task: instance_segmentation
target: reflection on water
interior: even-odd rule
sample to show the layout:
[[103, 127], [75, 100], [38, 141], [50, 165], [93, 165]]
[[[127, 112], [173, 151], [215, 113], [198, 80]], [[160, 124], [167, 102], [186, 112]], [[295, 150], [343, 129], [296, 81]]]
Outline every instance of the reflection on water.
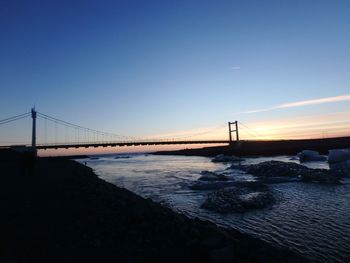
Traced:
[[[301, 253], [311, 259], [320, 262], [350, 262], [350, 180], [346, 180], [343, 185], [333, 186], [298, 182], [269, 185], [279, 201], [269, 209], [251, 211], [241, 214], [237, 213], [222, 215], [199, 208], [209, 191], [200, 191], [190, 190], [188, 186], [200, 177], [200, 172], [204, 170], [228, 174], [232, 180], [251, 180], [252, 176], [243, 174], [233, 170], [226, 170], [230, 165], [219, 163], [212, 163], [209, 158], [201, 157], [134, 155], [130, 158], [114, 158], [115, 156], [106, 156], [93, 160], [79, 160], [83, 162], [87, 161], [89, 166], [93, 168], [104, 180], [128, 189], [144, 197], [149, 197], [170, 207], [175, 210], [190, 216], [194, 216], [212, 221], [221, 226], [232, 227], [253, 235], [272, 243], [290, 248]], [[251, 164], [271, 160], [299, 162], [287, 156], [268, 158], [263, 157], [246, 159], [242, 164]], [[326, 162], [314, 162], [305, 164], [311, 168], [329, 168]]]

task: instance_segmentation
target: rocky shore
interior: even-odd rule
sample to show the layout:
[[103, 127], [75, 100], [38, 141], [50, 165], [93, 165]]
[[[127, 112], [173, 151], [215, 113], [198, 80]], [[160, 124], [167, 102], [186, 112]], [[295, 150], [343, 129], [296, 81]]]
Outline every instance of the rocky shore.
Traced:
[[270, 161], [266, 161], [258, 164], [252, 165], [239, 165], [233, 164], [229, 169], [235, 169], [240, 170], [253, 175], [257, 177], [259, 181], [265, 183], [274, 182], [276, 181], [272, 179], [278, 178], [282, 182], [289, 181], [290, 177], [291, 178], [299, 179], [305, 182], [315, 182], [325, 184], [340, 184], [340, 179], [348, 174], [340, 174], [339, 170], [332, 169], [328, 170], [324, 169], [311, 169], [299, 164], [294, 163], [290, 162]]
[[[323, 161], [328, 159], [330, 169], [312, 169], [297, 163], [270, 160], [255, 164], [241, 164], [243, 161], [239, 157], [219, 155], [212, 159], [213, 162], [221, 162], [232, 165], [219, 173], [207, 171], [202, 171], [201, 176], [198, 180], [191, 184], [189, 188], [196, 191], [203, 191], [213, 190], [207, 195], [207, 199], [200, 207], [220, 213], [246, 212], [252, 209], [259, 209], [267, 207], [273, 204], [276, 199], [268, 185], [272, 184], [293, 182], [306, 183], [314, 183], [332, 186], [341, 185], [343, 180], [350, 177], [350, 149], [339, 149], [337, 150], [331, 150], [328, 157], [319, 155], [319, 153], [311, 151], [304, 151], [298, 155], [300, 159], [315, 159], [318, 161], [322, 158]], [[236, 181], [233, 174], [243, 173], [254, 177], [247, 181]], [[308, 158], [300, 155], [309, 155]]]
[[307, 262], [301, 256], [284, 249], [274, 247], [264, 242], [234, 230], [220, 228], [212, 223], [195, 219], [190, 219], [148, 199], [144, 199], [123, 188], [119, 188], [98, 178], [90, 168], [73, 161], [61, 158], [38, 158], [29, 170], [21, 162], [17, 155], [14, 154], [7, 158], [0, 158], [1, 175], [0, 204], [1, 213], [0, 222], [1, 239], [0, 254], [1, 262]]

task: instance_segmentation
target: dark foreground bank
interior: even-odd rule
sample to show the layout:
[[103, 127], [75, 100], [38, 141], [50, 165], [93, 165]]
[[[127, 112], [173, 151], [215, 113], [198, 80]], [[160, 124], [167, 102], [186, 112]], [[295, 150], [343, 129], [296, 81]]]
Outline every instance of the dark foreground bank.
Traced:
[[0, 228], [1, 238], [0, 254], [1, 262], [306, 262], [301, 257], [287, 250], [273, 247], [266, 243], [235, 231], [220, 228], [211, 223], [194, 219], [189, 219], [149, 200], [144, 199], [125, 189], [119, 188], [98, 178], [91, 169], [76, 162], [60, 158], [41, 158], [36, 161], [34, 168], [24, 163], [13, 155], [11, 158], [0, 158], [1, 175], [0, 194], [0, 207], [1, 215]]
[[209, 147], [194, 149], [188, 149], [172, 151], [160, 151], [151, 154], [166, 155], [174, 155], [197, 156], [203, 156], [212, 157], [220, 154], [242, 156], [262, 156], [285, 155], [295, 155], [304, 150], [313, 150], [326, 155], [330, 149], [337, 149], [350, 148], [350, 137], [338, 137], [340, 138], [317, 139], [293, 140], [260, 141], [241, 141], [231, 146], [225, 146]]

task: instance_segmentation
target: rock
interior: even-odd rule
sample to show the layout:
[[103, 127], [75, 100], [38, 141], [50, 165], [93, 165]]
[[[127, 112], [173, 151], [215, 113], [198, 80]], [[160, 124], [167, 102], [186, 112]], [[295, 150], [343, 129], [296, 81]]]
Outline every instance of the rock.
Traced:
[[232, 165], [231, 168], [241, 170], [253, 175], [257, 176], [270, 177], [294, 177], [300, 175], [305, 169], [309, 169], [307, 167], [294, 163], [290, 162], [272, 161], [268, 161], [260, 163], [251, 165]]
[[238, 212], [238, 211], [242, 212], [244, 209], [242, 204], [239, 198], [239, 193], [238, 193], [236, 188], [225, 188], [208, 194], [207, 198], [203, 204], [200, 206], [203, 208], [217, 212], [221, 213]]
[[249, 209], [258, 208], [262, 208], [274, 201], [274, 199], [272, 195], [268, 192], [252, 192], [250, 193], [241, 195], [240, 197], [243, 203], [244, 207]]
[[332, 149], [334, 150], [329, 150], [328, 160], [329, 164], [332, 164], [346, 161], [350, 160], [350, 149]]
[[202, 171], [201, 174], [201, 178], [200, 176], [199, 180], [206, 181], [211, 181], [226, 180], [228, 179], [227, 176], [226, 176], [222, 174], [218, 174], [213, 172], [207, 171]]
[[231, 162], [238, 161], [242, 161], [244, 160], [240, 158], [235, 156], [228, 156], [221, 154], [220, 154], [216, 156], [212, 159], [212, 162]]
[[201, 207], [207, 209], [217, 212], [221, 213], [240, 212], [245, 212], [246, 210], [253, 209], [263, 208], [270, 204], [274, 202], [274, 197], [269, 191], [266, 185], [259, 186], [259, 191], [255, 190], [254, 187], [236, 187], [224, 188], [213, 192], [208, 194], [207, 198]]
[[320, 169], [311, 169], [299, 164], [289, 162], [273, 161], [268, 161], [257, 164], [251, 165], [242, 165], [236, 166], [234, 165], [230, 168], [241, 170], [258, 177], [263, 181], [267, 181], [267, 178], [278, 177], [287, 177], [300, 178], [306, 182], [316, 182], [328, 184], [336, 184], [340, 183], [338, 178], [342, 177], [341, 174], [332, 172], [332, 170]]
[[299, 158], [300, 162], [315, 161], [325, 161], [328, 159], [324, 156], [320, 155], [317, 151], [307, 150], [303, 150], [303, 151], [298, 153], [297, 155]]

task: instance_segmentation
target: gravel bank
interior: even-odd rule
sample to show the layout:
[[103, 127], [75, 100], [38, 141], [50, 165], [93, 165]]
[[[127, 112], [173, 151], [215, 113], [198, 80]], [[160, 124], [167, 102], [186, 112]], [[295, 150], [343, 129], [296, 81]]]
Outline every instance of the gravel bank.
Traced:
[[144, 199], [125, 189], [119, 188], [98, 178], [90, 168], [73, 161], [60, 158], [39, 158], [36, 162], [33, 173], [24, 173], [15, 157], [0, 160], [1, 173], [0, 200], [1, 262], [169, 262], [306, 262], [303, 258], [287, 250], [276, 248], [264, 242], [234, 230], [220, 228], [211, 223], [185, 217], [148, 199]]

